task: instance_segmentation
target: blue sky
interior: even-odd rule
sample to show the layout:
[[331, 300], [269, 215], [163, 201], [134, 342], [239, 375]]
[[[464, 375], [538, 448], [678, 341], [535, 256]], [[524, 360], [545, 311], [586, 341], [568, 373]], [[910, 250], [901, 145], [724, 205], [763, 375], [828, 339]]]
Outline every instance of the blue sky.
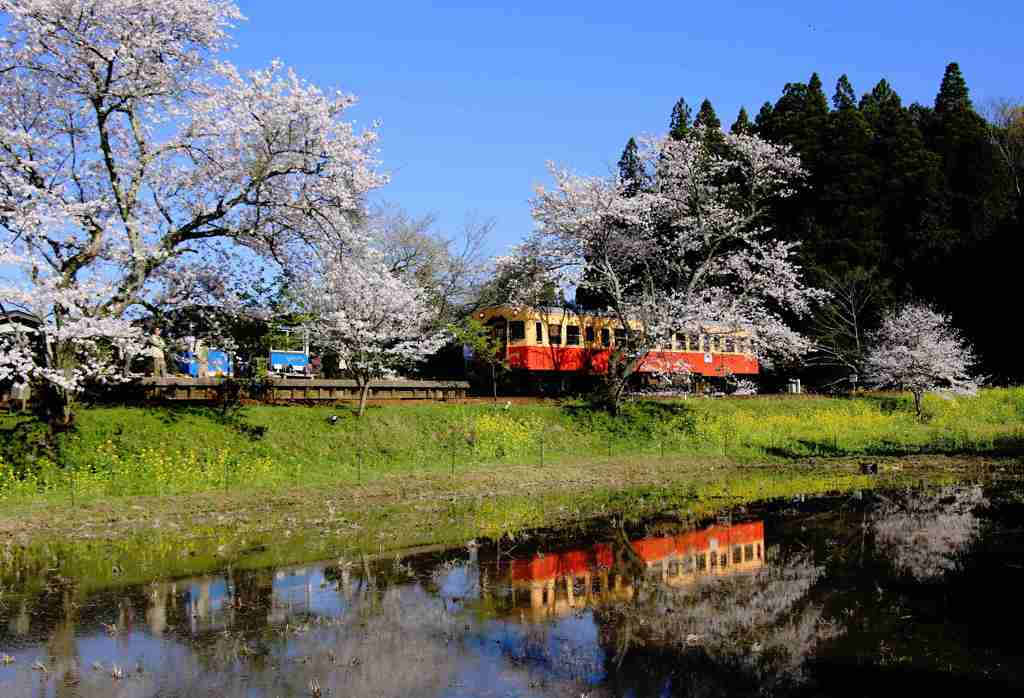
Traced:
[[450, 2], [342, 2], [338, 0], [237, 0], [248, 19], [236, 30], [238, 48], [229, 57], [243, 67], [261, 67], [278, 57], [317, 84], [358, 94], [362, 102], [350, 113], [359, 124], [381, 120], [381, 158], [394, 181], [377, 195], [416, 214], [436, 212], [443, 228], [456, 230], [470, 211], [497, 219], [492, 251], [498, 252], [530, 232], [529, 201], [534, 184], [547, 182], [545, 163], [549, 159], [583, 173], [604, 174], [613, 166], [631, 134], [664, 132], [673, 103], [682, 95], [695, 107], [710, 96], [725, 126], [731, 123], [741, 103], [754, 115], [763, 101], [776, 99], [787, 81], [805, 81], [813, 70], [820, 73], [830, 97], [838, 75], [847, 73], [859, 94], [885, 76], [906, 102], [932, 103], [946, 63], [958, 60], [977, 104], [993, 97], [1024, 97], [1024, 3], [999, 0], [974, 4], [963, 0], [853, 3], [795, 2], [628, 3], [532, 2], [477, 4]]

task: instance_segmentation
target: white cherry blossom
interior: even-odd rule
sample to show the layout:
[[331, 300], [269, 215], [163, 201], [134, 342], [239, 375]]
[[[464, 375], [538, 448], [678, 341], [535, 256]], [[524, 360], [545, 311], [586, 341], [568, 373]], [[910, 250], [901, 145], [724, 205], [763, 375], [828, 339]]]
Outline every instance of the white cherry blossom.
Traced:
[[283, 267], [301, 268], [312, 248], [343, 246], [362, 212], [364, 195], [387, 180], [377, 169], [375, 130], [357, 128], [346, 116], [356, 97], [322, 91], [277, 62], [245, 75], [225, 60], [232, 26], [244, 18], [231, 0], [0, 0], [0, 252], [18, 260], [0, 268], [0, 298], [6, 306], [29, 309], [45, 321], [41, 328], [54, 354], [68, 363], [54, 366], [44, 354], [30, 355], [22, 348], [5, 355], [7, 375], [56, 381], [70, 398], [83, 384], [71, 376], [102, 370], [63, 343], [120, 339], [130, 318], [189, 305], [221, 306], [254, 279], [265, 279]]
[[885, 315], [879, 328], [871, 338], [871, 346], [865, 360], [866, 381], [870, 386], [894, 388], [911, 392], [918, 417], [923, 417], [922, 405], [924, 393], [938, 391], [970, 395], [976, 393], [981, 381], [970, 372], [977, 359], [971, 347], [952, 324], [948, 316], [925, 305], [912, 303], [892, 310]]

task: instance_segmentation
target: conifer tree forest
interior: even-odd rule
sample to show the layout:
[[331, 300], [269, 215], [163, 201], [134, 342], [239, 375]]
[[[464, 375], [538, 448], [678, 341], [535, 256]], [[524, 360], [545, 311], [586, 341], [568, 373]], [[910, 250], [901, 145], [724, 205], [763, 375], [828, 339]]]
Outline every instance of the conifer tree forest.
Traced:
[[[1024, 107], [1009, 100], [976, 106], [957, 63], [946, 68], [933, 105], [906, 104], [884, 78], [860, 96], [845, 74], [838, 79], [830, 100], [816, 72], [805, 82], [787, 83], [775, 103], [762, 104], [753, 122], [743, 107], [727, 131], [755, 134], [769, 141], [790, 146], [800, 157], [807, 173], [796, 194], [774, 204], [772, 225], [780, 238], [800, 242], [801, 262], [812, 281], [834, 292], [834, 302], [814, 319], [805, 321], [803, 330], [834, 349], [819, 356], [820, 376], [840, 375], [855, 367], [857, 360], [839, 360], [840, 355], [858, 352], [861, 337], [878, 323], [884, 309], [900, 302], [924, 302], [948, 313], [977, 351], [980, 372], [995, 384], [1024, 381], [1024, 363], [1021, 359], [1017, 307], [1022, 298], [1020, 275], [1024, 233]], [[713, 138], [724, 127], [708, 98], [694, 112], [683, 98], [672, 107], [668, 136], [680, 140], [702, 125]], [[639, 172], [635, 139], [629, 139], [618, 165], [627, 196], [631, 187], [650, 186], [651, 174]], [[600, 299], [583, 294], [576, 299], [582, 306], [600, 305]]]

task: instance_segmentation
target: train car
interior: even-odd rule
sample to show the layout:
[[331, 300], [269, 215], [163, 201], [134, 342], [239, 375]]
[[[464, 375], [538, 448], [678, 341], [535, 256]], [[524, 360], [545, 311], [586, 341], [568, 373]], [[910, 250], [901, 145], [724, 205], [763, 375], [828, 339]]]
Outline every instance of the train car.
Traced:
[[[627, 332], [618, 320], [608, 315], [584, 313], [562, 308], [515, 308], [511, 306], [495, 306], [477, 312], [476, 319], [487, 326], [502, 346], [507, 366], [513, 371], [542, 380], [561, 377], [596, 376], [607, 372], [609, 359], [616, 343], [624, 341]], [[750, 333], [709, 326], [700, 329], [682, 330], [676, 333], [670, 346], [659, 347], [647, 354], [638, 370], [641, 378], [657, 373], [681, 373], [708, 379], [724, 379], [732, 377], [757, 375], [760, 370]]]

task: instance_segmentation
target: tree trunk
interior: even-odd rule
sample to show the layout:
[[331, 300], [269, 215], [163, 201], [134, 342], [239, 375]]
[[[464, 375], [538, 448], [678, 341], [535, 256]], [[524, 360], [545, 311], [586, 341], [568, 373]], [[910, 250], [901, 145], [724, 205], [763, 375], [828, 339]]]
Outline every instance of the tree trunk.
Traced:
[[918, 421], [923, 421], [923, 410], [922, 406], [923, 398], [923, 392], [919, 391], [912, 391], [916, 413]]
[[362, 383], [360, 391], [360, 398], [358, 412], [358, 417], [362, 417], [365, 411], [370, 384], [370, 380], [366, 378]]
[[491, 366], [492, 386], [493, 396], [493, 400], [496, 404], [497, 398], [496, 371], [496, 367], [492, 362]]

